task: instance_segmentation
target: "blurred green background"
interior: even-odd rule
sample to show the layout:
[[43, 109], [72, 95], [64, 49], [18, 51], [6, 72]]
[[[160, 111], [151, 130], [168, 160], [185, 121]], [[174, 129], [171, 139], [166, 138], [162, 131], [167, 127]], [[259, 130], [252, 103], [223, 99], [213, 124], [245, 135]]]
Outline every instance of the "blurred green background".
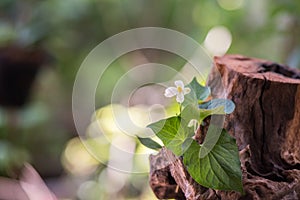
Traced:
[[[82, 200], [105, 199], [156, 199], [149, 188], [147, 174], [131, 175], [113, 171], [92, 157], [86, 150], [77, 136], [72, 117], [72, 88], [76, 73], [87, 54], [102, 41], [118, 33], [129, 29], [148, 26], [163, 27], [179, 31], [193, 38], [205, 47], [211, 56], [231, 53], [267, 59], [300, 69], [300, 0], [186, 0], [133, 0], [129, 1], [111, 0], [0, 0], [0, 90], [0, 173], [2, 177], [17, 178], [24, 163], [28, 162], [34, 166], [48, 186], [59, 199], [78, 199]], [[114, 138], [113, 122], [109, 121], [111, 117], [110, 102], [111, 91], [115, 83], [124, 73], [137, 64], [145, 63], [145, 60], [164, 64], [179, 70], [184, 66], [185, 61], [170, 53], [145, 50], [130, 53], [114, 62], [105, 72], [104, 78], [100, 82], [104, 89], [96, 96], [97, 108], [105, 107], [98, 111], [97, 116], [105, 122], [107, 132]], [[109, 144], [94, 143], [95, 147], [106, 156], [105, 160], [109, 163]], [[148, 170], [148, 162], [133, 160], [134, 165]], [[25, 96], [23, 102], [14, 102], [14, 94], [19, 99], [22, 92]], [[33, 69], [23, 71], [17, 66], [34, 65]], [[146, 151], [137, 142], [135, 151]], [[144, 109], [135, 107], [136, 115]], [[3, 67], [8, 62], [10, 66], [9, 70]]]

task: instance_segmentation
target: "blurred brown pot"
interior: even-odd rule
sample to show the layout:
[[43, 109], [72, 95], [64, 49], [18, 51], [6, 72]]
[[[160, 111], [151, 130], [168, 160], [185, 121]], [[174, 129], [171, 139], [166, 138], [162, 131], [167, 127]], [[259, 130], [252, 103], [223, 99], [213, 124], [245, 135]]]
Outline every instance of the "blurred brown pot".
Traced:
[[0, 47], [0, 105], [7, 108], [12, 107], [18, 108], [24, 106], [28, 99], [32, 85], [38, 72], [41, 67], [49, 61], [49, 55], [45, 51], [40, 48], [26, 48], [12, 45], [10, 46]]

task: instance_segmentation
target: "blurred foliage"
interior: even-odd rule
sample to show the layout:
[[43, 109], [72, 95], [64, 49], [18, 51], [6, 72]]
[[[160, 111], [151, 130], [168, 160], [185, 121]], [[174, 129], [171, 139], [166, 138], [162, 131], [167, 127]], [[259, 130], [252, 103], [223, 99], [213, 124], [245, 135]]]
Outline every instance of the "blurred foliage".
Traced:
[[[268, 59], [300, 68], [300, 1], [296, 0], [187, 0], [134, 0], [128, 1], [112, 0], [0, 0], [0, 46], [18, 45], [25, 48], [34, 46], [41, 47], [49, 53], [54, 60], [50, 65], [55, 67], [41, 70], [32, 89], [30, 101], [21, 109], [0, 108], [0, 174], [15, 177], [15, 168], [21, 167], [25, 160], [31, 162], [44, 177], [61, 175], [63, 169], [71, 176], [77, 177], [83, 176], [87, 177], [79, 187], [77, 195], [79, 199], [153, 199], [147, 186], [147, 179], [145, 175], [140, 177], [130, 176], [123, 178], [126, 180], [118, 192], [105, 190], [105, 183], [108, 169], [90, 157], [77, 138], [72, 118], [71, 107], [71, 93], [77, 70], [85, 57], [96, 45], [113, 35], [129, 29], [147, 26], [165, 27], [179, 31], [190, 36], [203, 45], [205, 40], [212, 28], [221, 26], [226, 28], [232, 38], [227, 53], [235, 53]], [[184, 60], [166, 52], [146, 50], [131, 53], [116, 60], [106, 71], [99, 84], [102, 86], [96, 97], [98, 108], [110, 104], [111, 89], [122, 75], [136, 65], [151, 61], [168, 65], [178, 70], [185, 64]], [[97, 141], [85, 141], [99, 149]], [[78, 159], [86, 163], [79, 163], [75, 166]], [[105, 151], [109, 157], [107, 146]]]

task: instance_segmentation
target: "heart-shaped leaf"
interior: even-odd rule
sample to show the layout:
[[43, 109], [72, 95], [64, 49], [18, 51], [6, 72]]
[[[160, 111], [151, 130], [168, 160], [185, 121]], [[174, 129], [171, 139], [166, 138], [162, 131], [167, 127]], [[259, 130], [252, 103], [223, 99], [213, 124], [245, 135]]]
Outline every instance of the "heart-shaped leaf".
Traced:
[[[173, 117], [150, 124], [150, 125], [147, 126], [152, 129], [157, 136], [161, 139], [164, 145], [176, 155], [179, 156], [183, 154], [183, 153], [189, 145], [185, 142], [187, 138], [192, 137], [194, 134], [193, 128], [187, 126], [187, 122], [186, 121], [181, 119], [181, 117], [177, 116]], [[186, 145], [181, 145], [184, 143]]]
[[233, 138], [223, 129], [221, 134], [217, 142], [213, 148], [208, 152], [207, 152], [205, 157], [200, 158], [201, 148], [202, 148], [197, 142], [193, 141], [192, 143], [186, 151], [183, 156], [184, 160], [184, 164], [187, 168], [188, 171], [195, 181], [196, 181], [203, 186], [219, 190], [233, 190], [243, 192], [242, 180], [242, 176], [238, 151], [236, 143], [234, 138]]

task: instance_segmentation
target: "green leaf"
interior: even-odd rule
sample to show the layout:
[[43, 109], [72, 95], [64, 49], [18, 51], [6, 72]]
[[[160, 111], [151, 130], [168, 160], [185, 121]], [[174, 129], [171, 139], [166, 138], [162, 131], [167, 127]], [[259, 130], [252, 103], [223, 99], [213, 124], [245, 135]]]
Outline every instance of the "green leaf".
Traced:
[[200, 113], [200, 120], [198, 121], [202, 121], [207, 117], [214, 114], [227, 114], [224, 112], [224, 108], [225, 107], [221, 106], [213, 109], [199, 109]]
[[198, 143], [194, 141], [192, 143], [186, 151], [183, 156], [184, 160], [183, 161], [193, 179], [203, 186], [219, 190], [233, 190], [243, 192], [242, 179], [242, 174], [240, 166], [240, 162], [239, 158], [238, 149], [234, 138], [233, 138], [223, 129], [221, 134], [217, 142], [210, 152], [208, 152], [206, 156], [200, 159], [200, 152], [202, 147]]
[[199, 106], [200, 109], [213, 110], [214, 110], [215, 113], [212, 114], [229, 114], [233, 112], [235, 108], [235, 104], [230, 100], [228, 99], [213, 99], [209, 101], [201, 104]]
[[137, 137], [140, 142], [145, 146], [149, 148], [154, 150], [158, 150], [162, 148], [162, 146], [155, 141], [149, 138], [145, 138]]
[[189, 123], [190, 121], [190, 120], [194, 119], [199, 120], [200, 114], [200, 110], [197, 105], [190, 104], [186, 106], [182, 111], [180, 115], [180, 116], [185, 122]]
[[186, 86], [188, 87], [194, 92], [198, 100], [204, 101], [204, 100], [208, 98], [211, 92], [209, 87], [203, 86], [199, 84], [195, 76], [192, 81]]
[[200, 85], [195, 77], [194, 77], [192, 81], [187, 85], [185, 86], [188, 87], [191, 89], [191, 92], [185, 96], [185, 100], [183, 104], [185, 105], [192, 104], [199, 101], [201, 102], [207, 99], [209, 96], [211, 92], [210, 88], [205, 86]]
[[[186, 121], [181, 119], [181, 117], [177, 116], [155, 122], [147, 126], [152, 129], [157, 136], [161, 139], [164, 145], [176, 155], [179, 156], [183, 154], [183, 153], [189, 145], [185, 142], [187, 138], [192, 137], [194, 134], [193, 128], [187, 126], [187, 122]], [[190, 143], [192, 142], [191, 140]]]

